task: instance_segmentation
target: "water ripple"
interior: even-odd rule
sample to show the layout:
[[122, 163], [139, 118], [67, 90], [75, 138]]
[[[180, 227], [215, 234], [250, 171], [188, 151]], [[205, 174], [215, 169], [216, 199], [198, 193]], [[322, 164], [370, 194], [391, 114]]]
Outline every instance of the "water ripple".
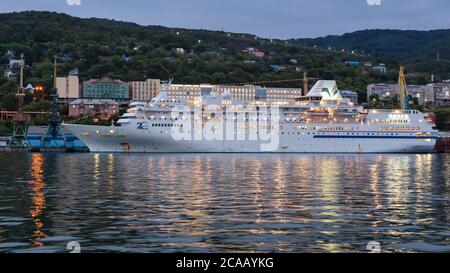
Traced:
[[0, 252], [67, 252], [66, 245], [68, 241], [79, 241], [84, 252], [248, 252], [362, 252], [369, 241], [379, 241], [385, 252], [450, 252], [449, 216], [450, 212], [450, 155], [297, 155], [177, 154], [155, 155], [93, 154], [3, 154], [0, 160]]

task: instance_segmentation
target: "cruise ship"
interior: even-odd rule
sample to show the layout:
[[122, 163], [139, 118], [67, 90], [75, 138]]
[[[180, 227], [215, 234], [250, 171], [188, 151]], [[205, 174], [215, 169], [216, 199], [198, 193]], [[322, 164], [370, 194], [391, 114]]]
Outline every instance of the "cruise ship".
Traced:
[[279, 102], [269, 102], [262, 100], [256, 100], [252, 102], [233, 101], [232, 94], [227, 92], [220, 94], [210, 93], [196, 99], [190, 100], [170, 98], [167, 94], [168, 84], [164, 85], [159, 95], [148, 102], [132, 102], [126, 113], [110, 126], [102, 126], [67, 124], [63, 125], [88, 146], [90, 152], [179, 153], [428, 153], [433, 152], [438, 132], [434, 129], [435, 125], [427, 115], [415, 110], [397, 110], [363, 109], [340, 95], [336, 81], [318, 81], [307, 95], [291, 101]]

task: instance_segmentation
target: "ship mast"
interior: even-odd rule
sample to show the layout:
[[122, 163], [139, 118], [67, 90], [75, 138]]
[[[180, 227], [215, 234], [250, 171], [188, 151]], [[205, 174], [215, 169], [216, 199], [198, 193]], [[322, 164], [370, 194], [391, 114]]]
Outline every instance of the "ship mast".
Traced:
[[307, 89], [309, 89], [308, 86], [308, 80], [307, 73], [308, 72], [304, 71], [303, 76], [303, 96], [306, 96], [309, 90]]

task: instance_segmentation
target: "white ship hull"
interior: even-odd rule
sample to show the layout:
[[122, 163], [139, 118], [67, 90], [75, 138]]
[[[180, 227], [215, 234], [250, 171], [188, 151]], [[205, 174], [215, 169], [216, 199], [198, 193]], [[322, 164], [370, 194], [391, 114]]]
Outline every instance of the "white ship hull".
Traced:
[[341, 98], [335, 81], [318, 81], [303, 100], [280, 103], [269, 103], [258, 101], [247, 103], [232, 100], [228, 93], [218, 96], [206, 95], [189, 102], [184, 100], [170, 98], [164, 90], [149, 103], [132, 103], [126, 113], [120, 117], [115, 126], [64, 125], [76, 136], [87, 145], [91, 152], [177, 153], [400, 153], [432, 153], [436, 142], [436, 131], [428, 117], [416, 110], [386, 110], [381, 109], [365, 110], [360, 107], [354, 107], [349, 100]]
[[263, 152], [278, 153], [429, 153], [433, 152], [436, 141], [436, 137], [421, 137], [406, 135], [394, 136], [378, 134], [374, 135], [362, 132], [357, 135], [349, 135], [341, 133], [299, 132], [279, 135], [279, 143], [276, 149], [263, 151], [260, 146], [266, 142], [255, 140], [175, 140], [171, 137], [170, 130], [138, 130], [126, 127], [89, 126], [84, 125], [64, 125], [86, 145], [91, 152], [104, 152], [153, 153], [259, 153]]

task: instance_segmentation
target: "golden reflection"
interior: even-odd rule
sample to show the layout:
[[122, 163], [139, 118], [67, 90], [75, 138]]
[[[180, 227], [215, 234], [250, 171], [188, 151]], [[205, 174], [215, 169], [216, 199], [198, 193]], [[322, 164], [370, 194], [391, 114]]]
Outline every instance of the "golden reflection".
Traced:
[[427, 213], [427, 208], [422, 205], [425, 203], [424, 199], [427, 198], [428, 193], [428, 189], [432, 187], [431, 179], [428, 178], [432, 176], [433, 158], [431, 154], [417, 154], [415, 162], [416, 166], [415, 167], [416, 174], [413, 180], [415, 182], [416, 198], [416, 205], [415, 209], [417, 213]]
[[255, 169], [254, 167], [255, 173], [254, 185], [255, 191], [254, 198], [253, 202], [256, 209], [256, 218], [255, 222], [260, 224], [261, 220], [261, 214], [263, 211], [263, 207], [261, 201], [262, 192], [261, 183], [261, 171], [263, 170], [261, 161], [256, 158], [254, 159], [255, 165]]
[[45, 185], [44, 180], [44, 172], [43, 168], [44, 162], [44, 158], [42, 154], [34, 153], [31, 158], [31, 175], [33, 179], [29, 183], [31, 191], [31, 197], [32, 205], [30, 208], [30, 214], [33, 219], [35, 226], [35, 230], [31, 238], [32, 244], [36, 246], [43, 246], [43, 243], [38, 240], [48, 237], [43, 230], [43, 222], [40, 218], [46, 206], [46, 202], [44, 190]]
[[[155, 175], [153, 170], [154, 168], [154, 161], [153, 156], [151, 156], [147, 158], [147, 180], [148, 178], [150, 182], [151, 181], [155, 179]], [[154, 183], [149, 183], [149, 185], [152, 185]]]
[[281, 222], [286, 222], [286, 220], [282, 215], [284, 214], [281, 213], [284, 209], [284, 205], [286, 196], [285, 191], [286, 186], [285, 183], [286, 176], [285, 167], [285, 162], [278, 156], [276, 160], [274, 171], [274, 175], [275, 191], [273, 196], [275, 209], [280, 212], [280, 213], [276, 215], [275, 217]]
[[371, 164], [369, 168], [370, 186], [371, 191], [373, 195], [373, 201], [374, 207], [377, 211], [383, 207], [382, 200], [380, 193], [379, 186], [380, 180], [379, 182], [380, 177], [380, 173], [379, 168], [382, 158], [383, 157], [377, 157], [377, 159]]
[[116, 191], [114, 189], [115, 179], [116, 181], [114, 173], [115, 175], [114, 169], [115, 161], [114, 154], [108, 154], [107, 157], [107, 167], [106, 167], [108, 171], [107, 178], [107, 183], [104, 188], [105, 193], [109, 196], [107, 197], [112, 197]]
[[113, 154], [108, 154], [108, 172], [110, 173], [114, 172], [114, 165], [115, 161], [114, 156]]
[[[212, 163], [211, 158], [208, 157], [205, 161], [198, 158], [196, 162], [199, 166], [195, 167], [200, 170], [199, 174], [203, 174], [204, 179], [197, 179], [193, 182], [190, 194], [187, 198], [190, 203], [187, 207], [186, 214], [193, 219], [191, 222], [192, 230], [190, 230], [190, 234], [195, 235], [203, 235], [207, 233], [204, 227], [206, 222], [208, 222], [209, 217], [207, 208], [208, 208], [211, 201], [211, 177], [213, 176], [212, 171]], [[204, 162], [204, 167], [201, 166]]]
[[342, 249], [342, 245], [337, 243], [324, 243], [323, 241], [317, 245], [321, 248], [328, 252], [336, 253], [338, 252], [342, 252], [341, 247]]
[[167, 170], [164, 174], [160, 176], [161, 180], [166, 181], [172, 182], [177, 180], [178, 175], [179, 177], [179, 172], [178, 168], [177, 161], [178, 158], [176, 156], [172, 156], [167, 158], [167, 163], [163, 157], [160, 158], [160, 166], [167, 169]]
[[202, 172], [202, 162], [203, 162], [201, 158], [200, 157], [196, 157], [194, 162], [193, 167], [194, 173], [193, 171], [194, 176], [193, 178], [195, 182], [203, 181], [204, 177], [203, 173]]
[[[187, 161], [193, 171], [193, 176], [189, 179], [185, 179], [180, 181], [176, 179], [182, 175], [176, 163], [177, 157], [174, 157], [174, 161], [167, 171], [168, 173], [163, 180], [168, 182], [167, 186], [173, 189], [164, 194], [164, 198], [168, 201], [179, 206], [179, 210], [174, 210], [173, 213], [176, 214], [181, 212], [186, 217], [176, 218], [181, 225], [174, 225], [165, 227], [166, 231], [175, 233], [180, 232], [186, 233], [192, 236], [200, 236], [208, 233], [209, 231], [205, 226], [210, 221], [209, 210], [211, 202], [212, 191], [211, 178], [213, 176], [212, 169], [212, 163], [211, 159], [205, 159], [199, 156], [195, 156], [192, 161]], [[183, 195], [183, 200], [180, 200], [180, 194]], [[171, 212], [166, 212], [170, 214]]]
[[[338, 182], [340, 173], [338, 159], [334, 157], [325, 157], [321, 162], [321, 176], [322, 188], [321, 188], [324, 199], [330, 203], [336, 203], [337, 199]], [[336, 210], [337, 206], [332, 206], [330, 209]]]
[[[331, 224], [337, 222], [336, 218], [339, 216], [339, 208], [336, 204], [338, 200], [337, 195], [339, 184], [338, 184], [340, 172], [339, 163], [338, 159], [335, 157], [326, 157], [321, 160], [320, 164], [321, 176], [321, 189], [322, 195], [326, 205], [321, 206], [321, 211], [319, 214], [323, 216], [319, 222]], [[339, 246], [330, 242], [329, 244], [322, 246], [328, 249], [328, 251], [339, 251]], [[326, 230], [318, 231], [322, 234], [328, 235], [335, 235], [339, 233], [334, 229], [332, 230]]]
[[97, 180], [98, 182], [100, 179], [101, 168], [100, 165], [100, 154], [95, 154], [94, 157], [94, 172], [93, 179], [94, 184], [97, 184]]
[[410, 181], [410, 169], [411, 159], [409, 155], [402, 155], [400, 156], [396, 156], [388, 157], [386, 163], [385, 167], [386, 171], [386, 177], [387, 189], [389, 193], [387, 200], [390, 205], [396, 206], [400, 204], [407, 204], [407, 200], [409, 196], [410, 190], [408, 189], [408, 185]]

